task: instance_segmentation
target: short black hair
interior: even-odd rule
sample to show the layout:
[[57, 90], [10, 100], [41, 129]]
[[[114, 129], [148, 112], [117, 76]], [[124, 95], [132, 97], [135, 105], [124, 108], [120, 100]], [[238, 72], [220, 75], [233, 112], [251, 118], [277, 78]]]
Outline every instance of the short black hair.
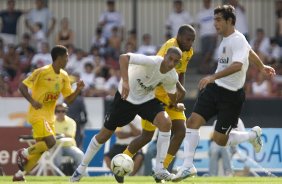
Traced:
[[179, 55], [181, 58], [182, 56], [182, 52], [178, 47], [172, 46], [174, 47], [170, 47], [167, 51], [167, 54], [173, 53]]
[[221, 13], [224, 19], [225, 20], [227, 21], [230, 17], [232, 20], [232, 25], [235, 25], [236, 21], [236, 19], [235, 8], [231, 5], [221, 5], [223, 6], [218, 6], [218, 7], [214, 9], [214, 15], [220, 13]]
[[51, 53], [52, 58], [53, 62], [57, 59], [58, 56], [62, 56], [66, 54], [67, 52], [67, 48], [65, 46], [61, 45], [56, 45], [56, 46], [52, 48]]
[[178, 31], [177, 35], [182, 35], [188, 33], [192, 33], [190, 32], [195, 33], [195, 29], [190, 25], [189, 24], [185, 24], [181, 26], [180, 27]]

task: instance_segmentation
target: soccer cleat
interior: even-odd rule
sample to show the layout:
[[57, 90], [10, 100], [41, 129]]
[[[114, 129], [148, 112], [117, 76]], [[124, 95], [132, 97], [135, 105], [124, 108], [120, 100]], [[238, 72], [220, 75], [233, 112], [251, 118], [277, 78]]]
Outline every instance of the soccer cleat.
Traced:
[[121, 176], [114, 175], [115, 179], [118, 183], [124, 183], [124, 178], [125, 177]]
[[13, 182], [26, 182], [25, 177], [23, 175], [19, 175], [15, 174], [13, 177]]
[[75, 170], [73, 174], [70, 179], [70, 182], [79, 182], [80, 180], [83, 176], [83, 175], [76, 170]]
[[162, 180], [166, 181], [170, 181], [175, 175], [170, 173], [171, 172], [166, 171], [168, 170], [164, 168], [161, 169], [156, 171], [154, 171], [153, 178], [154, 178], [156, 182], [162, 182]]
[[25, 166], [28, 160], [23, 154], [24, 149], [21, 149], [17, 151], [17, 164], [20, 170], [23, 171], [24, 171], [24, 164]]
[[165, 183], [165, 180], [162, 180], [155, 177], [155, 173], [156, 172], [152, 171], [152, 175], [156, 183]]
[[261, 138], [262, 131], [260, 127], [258, 126], [256, 126], [252, 128], [251, 131], [252, 131], [256, 134], [256, 138], [252, 140], [249, 141], [253, 146], [255, 150], [256, 153], [259, 153], [260, 152], [263, 145]]
[[197, 171], [195, 167], [194, 166], [193, 164], [192, 167], [182, 167], [178, 170], [176, 175], [172, 179], [173, 182], [178, 182], [186, 178], [191, 177], [195, 177], [193, 176], [197, 175]]

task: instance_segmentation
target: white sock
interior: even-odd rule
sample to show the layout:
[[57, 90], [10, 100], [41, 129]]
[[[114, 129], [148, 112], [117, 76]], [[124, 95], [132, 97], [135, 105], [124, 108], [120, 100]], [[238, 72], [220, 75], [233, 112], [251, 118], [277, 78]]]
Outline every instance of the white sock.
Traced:
[[171, 131], [167, 132], [163, 132], [159, 131], [157, 142], [157, 147], [156, 164], [156, 170], [158, 170], [164, 168], [164, 164], [163, 166], [164, 160], [165, 158], [169, 147], [170, 141]]
[[95, 136], [91, 139], [91, 142], [90, 142], [86, 151], [83, 157], [83, 159], [81, 163], [77, 169], [78, 172], [82, 174], [85, 173], [86, 169], [90, 162], [99, 150], [102, 145], [103, 144], [99, 144], [96, 139]]
[[248, 141], [253, 139], [256, 138], [256, 133], [252, 131], [248, 132], [244, 131], [240, 131], [232, 130], [229, 134], [229, 138], [227, 144], [227, 145], [234, 146], [240, 144], [240, 143]]
[[18, 170], [16, 174], [15, 175], [16, 177], [25, 176], [26, 172], [27, 171], [24, 171]]
[[186, 167], [192, 167], [193, 163], [193, 161], [195, 153], [200, 137], [200, 133], [199, 129], [192, 129], [186, 128], [186, 133], [184, 141], [184, 161], [183, 166]]
[[28, 157], [29, 156], [28, 149], [29, 148], [24, 148], [22, 153], [23, 153], [24, 158], [25, 157]]

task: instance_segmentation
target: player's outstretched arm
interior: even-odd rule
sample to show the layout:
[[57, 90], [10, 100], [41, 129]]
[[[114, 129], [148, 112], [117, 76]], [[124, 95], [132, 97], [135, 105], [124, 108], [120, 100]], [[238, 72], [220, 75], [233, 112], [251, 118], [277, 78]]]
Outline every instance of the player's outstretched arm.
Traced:
[[249, 53], [249, 58], [250, 62], [255, 64], [259, 69], [262, 72], [266, 75], [272, 77], [275, 75], [276, 75], [275, 69], [270, 66], [264, 65], [262, 61], [256, 53], [251, 49]]
[[81, 91], [84, 87], [85, 85], [83, 81], [81, 80], [77, 82], [77, 87], [76, 89], [72, 94], [68, 96], [64, 99], [67, 104], [68, 104], [72, 103], [75, 98], [79, 95]]

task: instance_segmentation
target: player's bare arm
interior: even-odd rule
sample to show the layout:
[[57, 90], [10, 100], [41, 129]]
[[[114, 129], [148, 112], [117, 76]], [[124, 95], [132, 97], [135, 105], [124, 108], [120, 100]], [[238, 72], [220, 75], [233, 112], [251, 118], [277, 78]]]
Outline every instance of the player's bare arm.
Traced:
[[249, 61], [257, 66], [261, 72], [262, 72], [266, 75], [272, 77], [277, 74], [276, 73], [275, 70], [270, 66], [264, 65], [263, 63], [257, 54], [251, 49], [249, 53]]
[[123, 100], [127, 99], [130, 89], [129, 88], [128, 79], [129, 81], [128, 77], [128, 73], [129, 59], [130, 56], [126, 54], [122, 54], [119, 58], [120, 69], [122, 81], [123, 81], [122, 86], [122, 92], [121, 97]]
[[81, 80], [77, 82], [77, 86], [76, 89], [72, 94], [65, 98], [66, 103], [70, 104], [70, 103], [74, 102], [73, 101], [79, 94], [84, 87], [85, 85], [83, 81]]
[[25, 84], [21, 83], [20, 82], [19, 89], [21, 93], [29, 102], [36, 110], [42, 108], [42, 104], [37, 101], [33, 99], [28, 91], [28, 88]]
[[235, 62], [230, 65], [230, 66], [223, 70], [219, 72], [212, 75], [207, 76], [200, 80], [198, 87], [200, 91], [201, 90], [203, 89], [210, 83], [215, 83], [213, 82], [217, 79], [219, 79], [223, 77], [228, 76], [241, 70], [243, 64], [239, 62]]

